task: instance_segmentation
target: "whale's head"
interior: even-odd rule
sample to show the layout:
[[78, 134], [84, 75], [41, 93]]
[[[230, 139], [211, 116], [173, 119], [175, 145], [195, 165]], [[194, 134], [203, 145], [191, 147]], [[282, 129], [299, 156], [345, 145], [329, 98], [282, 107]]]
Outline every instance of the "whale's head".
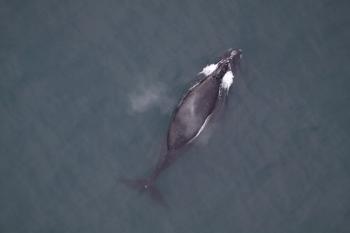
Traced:
[[219, 61], [215, 65], [215, 70], [213, 70], [212, 74], [216, 76], [216, 77], [220, 79], [229, 71], [234, 75], [237, 73], [241, 58], [242, 58], [242, 50], [240, 49], [228, 49], [221, 57]]
[[221, 59], [217, 64], [217, 68], [213, 73], [213, 75], [217, 78], [221, 80], [221, 87], [224, 89], [229, 90], [229, 89], [238, 70], [241, 58], [242, 58], [242, 50], [240, 49], [229, 49], [229, 50], [225, 52]]
[[219, 62], [220, 63], [221, 63], [225, 66], [227, 66], [227, 69], [231, 71], [234, 74], [236, 74], [242, 58], [242, 50], [240, 49], [230, 49], [226, 51]]
[[237, 73], [241, 58], [242, 58], [242, 50], [240, 49], [228, 49], [220, 58], [218, 62], [216, 64], [212, 64], [208, 65], [205, 67], [203, 69], [200, 73], [205, 75], [206, 76], [212, 75], [218, 78], [219, 79], [223, 78], [225, 74], [229, 71], [234, 75]]

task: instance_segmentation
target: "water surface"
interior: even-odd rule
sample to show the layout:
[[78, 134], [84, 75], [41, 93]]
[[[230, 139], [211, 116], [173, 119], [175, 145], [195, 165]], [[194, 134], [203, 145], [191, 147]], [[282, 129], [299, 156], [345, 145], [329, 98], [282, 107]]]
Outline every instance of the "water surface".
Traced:
[[[350, 142], [350, 113], [349, 18], [347, 1], [252, 1], [138, 1], [7, 1], [0, 2], [0, 231], [5, 233], [28, 232], [117, 232], [122, 233], [145, 232], [203, 232], [286, 232], [350, 232]], [[242, 48], [244, 53], [241, 72], [233, 84], [225, 114], [220, 122], [204, 134], [197, 144], [186, 152], [157, 182], [171, 208], [165, 209], [157, 205], [146, 195], [141, 195], [117, 183], [119, 176], [140, 177], [149, 174], [159, 155], [173, 107], [199, 71], [207, 64], [215, 61], [229, 47]]]

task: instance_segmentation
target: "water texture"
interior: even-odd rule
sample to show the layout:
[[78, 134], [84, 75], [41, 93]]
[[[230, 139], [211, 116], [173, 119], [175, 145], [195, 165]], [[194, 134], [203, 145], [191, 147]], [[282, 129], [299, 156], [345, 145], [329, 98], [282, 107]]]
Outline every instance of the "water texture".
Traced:
[[[193, 233], [272, 232], [295, 233], [350, 232], [350, 91], [350, 29], [349, 2], [320, 0], [308, 1], [255, 1], [251, 0], [187, 1], [90, 1], [34, 0], [30, 1], [2, 0], [0, 4], [0, 233], [41, 232]], [[150, 173], [157, 160], [163, 144], [172, 110], [181, 96], [204, 66], [215, 61], [229, 47], [242, 48], [244, 53], [240, 75], [234, 80], [224, 116], [212, 127], [168, 170], [159, 179], [157, 184], [170, 207], [164, 208], [153, 202], [149, 196], [131, 190], [117, 182], [119, 177], [144, 177]]]

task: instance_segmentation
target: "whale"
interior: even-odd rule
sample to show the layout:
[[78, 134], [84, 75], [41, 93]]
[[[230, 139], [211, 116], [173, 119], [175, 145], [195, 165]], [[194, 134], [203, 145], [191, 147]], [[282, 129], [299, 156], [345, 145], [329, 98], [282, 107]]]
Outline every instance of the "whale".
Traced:
[[131, 179], [121, 178], [120, 181], [128, 186], [143, 192], [148, 191], [153, 199], [164, 205], [167, 204], [160, 192], [155, 185], [157, 179], [163, 171], [172, 165], [181, 154], [179, 151], [195, 142], [196, 140], [225, 102], [234, 79], [237, 75], [239, 69], [239, 65], [242, 58], [242, 49], [227, 49], [216, 63], [210, 64], [204, 67], [197, 75], [196, 80], [183, 95], [173, 111], [170, 121], [167, 133], [165, 153], [161, 155], [151, 174], [147, 178], [141, 179]]

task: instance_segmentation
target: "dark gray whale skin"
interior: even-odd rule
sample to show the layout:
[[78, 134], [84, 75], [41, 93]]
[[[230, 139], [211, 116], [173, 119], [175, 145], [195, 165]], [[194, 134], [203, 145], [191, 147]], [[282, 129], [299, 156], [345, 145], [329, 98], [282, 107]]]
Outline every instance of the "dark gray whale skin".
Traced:
[[231, 71], [234, 76], [236, 76], [237, 70], [242, 54], [242, 50], [238, 49], [230, 49], [226, 51], [217, 64], [216, 69], [209, 74], [201, 73], [199, 74], [200, 78], [183, 96], [174, 111], [170, 123], [167, 135], [166, 152], [159, 160], [154, 170], [149, 178], [145, 179], [132, 180], [128, 179], [121, 179], [121, 181], [127, 185], [142, 191], [150, 191], [152, 198], [164, 204], [165, 203], [160, 193], [155, 187], [154, 183], [159, 175], [174, 162], [179, 155], [177, 152], [181, 149], [190, 144], [198, 135], [205, 126], [206, 122], [218, 108], [228, 93], [221, 93], [224, 91], [221, 86], [222, 79], [227, 72]]
[[[241, 55], [241, 50], [229, 50], [219, 62], [218, 68], [209, 76], [205, 76], [191, 88], [186, 93], [177, 106], [173, 114], [172, 120], [168, 132], [167, 143], [167, 147], [169, 151], [178, 149], [185, 145], [195, 137], [209, 115], [212, 114], [216, 107], [219, 99], [221, 80], [225, 73], [230, 70], [234, 69], [234, 75]], [[236, 51], [234, 56], [230, 55], [232, 51]], [[193, 110], [192, 114], [189, 114], [189, 108]]]

